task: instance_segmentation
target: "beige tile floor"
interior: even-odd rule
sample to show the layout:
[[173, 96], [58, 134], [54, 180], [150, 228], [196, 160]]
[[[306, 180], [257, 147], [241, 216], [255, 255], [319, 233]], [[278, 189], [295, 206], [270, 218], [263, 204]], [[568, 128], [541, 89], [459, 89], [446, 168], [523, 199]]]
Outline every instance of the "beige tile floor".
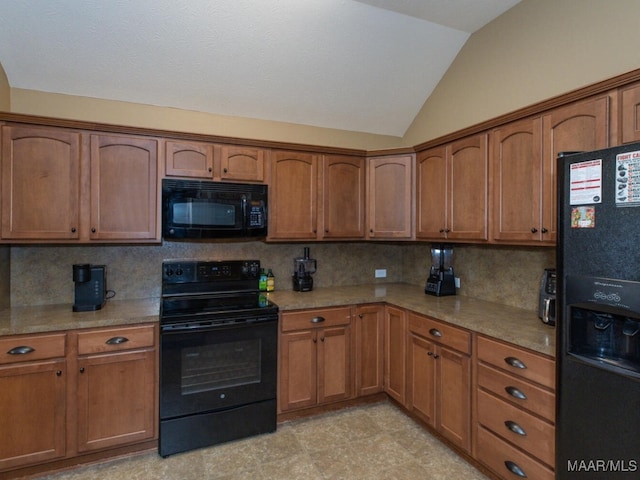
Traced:
[[359, 479], [374, 480], [488, 480], [480, 472], [459, 457], [390, 403], [382, 403], [350, 408], [309, 418], [284, 423], [278, 426], [277, 432], [172, 456], [163, 459], [154, 452], [42, 477], [48, 480], [83, 480], [106, 479], [147, 480], [157, 479], [194, 480], [210, 479], [223, 480], [240, 479], [259, 480], [284, 479], [317, 480], [336, 479], [355, 480]]

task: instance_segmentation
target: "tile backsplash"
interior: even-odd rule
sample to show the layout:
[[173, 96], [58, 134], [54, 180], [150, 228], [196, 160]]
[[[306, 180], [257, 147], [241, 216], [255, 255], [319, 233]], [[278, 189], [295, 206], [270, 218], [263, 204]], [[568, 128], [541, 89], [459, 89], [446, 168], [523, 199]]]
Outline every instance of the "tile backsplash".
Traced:
[[[107, 264], [107, 287], [116, 292], [116, 299], [126, 299], [156, 297], [160, 296], [161, 262], [166, 259], [259, 259], [264, 268], [272, 268], [276, 279], [276, 289], [292, 290], [291, 278], [294, 257], [302, 256], [304, 247], [310, 247], [310, 256], [317, 259], [318, 270], [314, 277], [314, 287], [350, 285], [378, 282], [403, 282], [424, 285], [430, 261], [430, 243], [392, 243], [362, 242], [327, 243], [266, 243], [258, 241], [208, 242], [165, 242], [161, 245], [103, 246], [39, 246], [35, 245], [4, 247], [0, 250], [0, 269], [10, 270], [9, 282], [0, 282], [0, 306], [7, 306], [9, 296], [11, 306], [63, 303], [73, 303], [72, 264], [77, 263]], [[506, 247], [454, 245], [454, 269], [461, 282], [459, 294], [533, 310], [537, 309], [538, 286], [543, 269], [554, 265], [555, 250], [551, 248]], [[386, 269], [386, 278], [374, 278], [375, 269]]]

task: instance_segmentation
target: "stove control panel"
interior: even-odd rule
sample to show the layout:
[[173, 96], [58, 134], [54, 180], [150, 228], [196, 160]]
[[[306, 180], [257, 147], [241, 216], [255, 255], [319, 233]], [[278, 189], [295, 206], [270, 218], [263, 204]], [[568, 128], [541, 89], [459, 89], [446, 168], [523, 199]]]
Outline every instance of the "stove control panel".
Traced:
[[214, 282], [243, 281], [251, 281], [259, 279], [260, 267], [260, 262], [256, 260], [205, 261], [189, 260], [185, 261], [173, 260], [164, 262], [162, 267], [163, 273], [162, 280], [164, 284], [191, 283]]

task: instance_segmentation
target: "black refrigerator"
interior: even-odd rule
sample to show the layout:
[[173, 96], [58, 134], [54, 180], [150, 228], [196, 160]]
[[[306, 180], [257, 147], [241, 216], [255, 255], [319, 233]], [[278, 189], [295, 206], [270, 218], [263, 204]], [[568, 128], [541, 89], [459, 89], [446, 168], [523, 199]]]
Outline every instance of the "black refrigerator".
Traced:
[[561, 156], [558, 160], [557, 335], [556, 476], [557, 480], [600, 479], [640, 479], [640, 142], [598, 151]]

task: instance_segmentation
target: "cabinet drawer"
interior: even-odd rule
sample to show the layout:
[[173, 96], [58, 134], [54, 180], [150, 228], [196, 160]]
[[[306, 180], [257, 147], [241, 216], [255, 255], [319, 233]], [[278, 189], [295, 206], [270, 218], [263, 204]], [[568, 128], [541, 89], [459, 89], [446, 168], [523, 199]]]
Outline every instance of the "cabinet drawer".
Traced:
[[154, 327], [150, 325], [149, 326], [127, 327], [121, 327], [117, 328], [96, 330], [78, 333], [78, 355], [84, 355], [105, 352], [127, 350], [141, 348], [154, 347]]
[[430, 340], [442, 344], [466, 354], [470, 354], [471, 348], [471, 336], [470, 332], [443, 323], [432, 319], [428, 317], [411, 314], [409, 316], [408, 327], [410, 331]]
[[[540, 480], [554, 480], [554, 472], [550, 469], [509, 444], [482, 427], [479, 427], [477, 437], [477, 448], [476, 455], [479, 460], [497, 473], [502, 478], [506, 480], [511, 480], [521, 478], [526, 478]], [[522, 474], [515, 473], [518, 469]]]
[[0, 364], [6, 364], [46, 359], [65, 356], [66, 333], [55, 333], [53, 334], [27, 336], [11, 336], [0, 338]]
[[282, 314], [282, 320], [281, 324], [283, 332], [295, 330], [305, 330], [310, 328], [319, 327], [323, 328], [350, 324], [351, 318], [351, 307], [337, 307], [339, 308], [318, 309], [295, 312], [286, 312]]
[[484, 337], [478, 336], [478, 359], [485, 362], [550, 388], [555, 389], [555, 362], [551, 359], [499, 342]]
[[505, 373], [482, 364], [478, 365], [478, 383], [479, 387], [483, 388], [506, 400], [543, 417], [549, 421], [554, 422], [555, 416], [555, 395], [551, 392], [531, 383]]
[[520, 409], [513, 405], [505, 402], [484, 391], [478, 390], [478, 422], [490, 430], [536, 457], [548, 465], [554, 465], [555, 443], [553, 425]]

